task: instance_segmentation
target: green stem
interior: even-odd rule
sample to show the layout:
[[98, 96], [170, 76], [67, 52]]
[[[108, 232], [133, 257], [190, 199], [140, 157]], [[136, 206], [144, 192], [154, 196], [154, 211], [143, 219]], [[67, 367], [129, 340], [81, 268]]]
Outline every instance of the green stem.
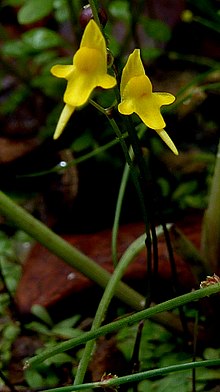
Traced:
[[[115, 290], [125, 271], [128, 266], [139, 252], [144, 249], [145, 245], [144, 238], [145, 240], [145, 233], [132, 243], [127, 249], [121, 258], [114, 271], [111, 278], [108, 283], [98, 307], [96, 314], [94, 318], [92, 326], [91, 331], [93, 331], [100, 327], [105, 318], [106, 313], [111, 300], [113, 298]], [[95, 343], [93, 339], [87, 343], [83, 353], [74, 382], [74, 386], [75, 385], [82, 383], [91, 357], [94, 349]]]
[[[112, 235], [112, 258], [114, 266], [116, 266], [118, 261], [117, 252], [117, 239], [119, 226], [119, 222], [123, 200], [128, 179], [130, 171], [130, 169], [128, 163], [126, 163], [124, 169], [122, 176], [121, 184], [119, 190], [117, 202], [115, 211], [115, 215], [113, 224]], [[129, 152], [132, 162], [134, 157], [133, 151], [131, 147], [130, 146]], [[143, 135], [145, 128], [141, 127], [139, 131], [139, 138]]]
[[[16, 204], [2, 192], [0, 190], [0, 213], [5, 216], [21, 229], [28, 233], [28, 234], [66, 262], [102, 287], [105, 288], [111, 276], [108, 272], [101, 267], [94, 261], [90, 258], [71, 245], [31, 215], [21, 207]], [[134, 309], [139, 310], [143, 307], [143, 297], [124, 283], [120, 282], [115, 292], [116, 297]]]
[[98, 13], [98, 5], [96, 0], [89, 0], [89, 3], [92, 11], [93, 17], [95, 21], [99, 27], [101, 29], [102, 29], [99, 18]]
[[[124, 169], [118, 195], [116, 206], [114, 219], [112, 231], [112, 260], [115, 268], [118, 262], [117, 247], [117, 241], [119, 225], [120, 216], [121, 212], [122, 204], [129, 175], [130, 171], [129, 165], [126, 162]], [[129, 154], [130, 152], [131, 159], [133, 159], [132, 154], [132, 149], [130, 148]]]
[[220, 364], [220, 360], [218, 359], [206, 360], [202, 361], [192, 362], [169, 366], [157, 369], [154, 369], [132, 375], [125, 376], [118, 378], [112, 379], [105, 383], [99, 383], [100, 386], [106, 386], [110, 387], [117, 386], [124, 384], [137, 382], [154, 377], [165, 376], [165, 375], [170, 373], [189, 370], [201, 367], [206, 367], [219, 366]]
[[210, 193], [208, 207], [205, 213], [203, 225], [202, 236], [202, 248], [205, 259], [207, 264], [207, 268], [212, 270], [213, 272], [217, 270], [219, 266], [220, 260], [220, 140], [216, 157], [216, 161], [213, 179], [211, 188]]
[[57, 388], [53, 388], [48, 390], [44, 390], [44, 392], [68, 392], [85, 390], [89, 391], [96, 388], [102, 388], [105, 390], [116, 390], [113, 388], [121, 385], [135, 383], [151, 378], [164, 376], [171, 373], [189, 370], [204, 367], [204, 368], [209, 367], [220, 366], [220, 359], [211, 359], [213, 360], [208, 360], [192, 362], [184, 363], [177, 365], [173, 365], [161, 368], [149, 370], [134, 374], [120, 377], [113, 377], [109, 380], [83, 384], [83, 385], [72, 386], [68, 386]]
[[[36, 177], [42, 176], [56, 172], [62, 171], [72, 166], [74, 166], [94, 157], [99, 154], [112, 147], [119, 143], [119, 139], [114, 139], [102, 146], [98, 147], [91, 151], [83, 155], [78, 158], [74, 159], [67, 163], [67, 161], [65, 166], [66, 167], [64, 167], [59, 164], [58, 164], [50, 169], [32, 173], [30, 174], [25, 174], [17, 175], [17, 178]], [[124, 135], [125, 138], [128, 135]]]
[[58, 353], [71, 349], [82, 344], [84, 344], [90, 340], [95, 339], [101, 336], [117, 331], [122, 328], [132, 325], [142, 320], [154, 317], [156, 315], [162, 312], [169, 311], [178, 307], [200, 299], [220, 292], [220, 284], [218, 283], [201, 289], [195, 290], [189, 293], [179, 296], [156, 305], [110, 323], [103, 326], [93, 331], [86, 332], [81, 336], [62, 343], [56, 344], [56, 346], [48, 349], [34, 357], [26, 361], [25, 367], [34, 366], [51, 357]]
[[[149, 232], [149, 224], [147, 218], [147, 213], [145, 204], [145, 200], [143, 194], [139, 180], [139, 176], [133, 162], [133, 156], [132, 159], [127, 146], [127, 145], [124, 139], [124, 134], [122, 134], [116, 122], [111, 116], [110, 111], [111, 113], [111, 109], [105, 109], [101, 106], [92, 100], [90, 98], [89, 102], [98, 110], [102, 113], [105, 114], [107, 118], [121, 145], [127, 163], [130, 169], [131, 174], [137, 193], [140, 203], [146, 228], [146, 231]], [[133, 149], [133, 144], [132, 147]]]

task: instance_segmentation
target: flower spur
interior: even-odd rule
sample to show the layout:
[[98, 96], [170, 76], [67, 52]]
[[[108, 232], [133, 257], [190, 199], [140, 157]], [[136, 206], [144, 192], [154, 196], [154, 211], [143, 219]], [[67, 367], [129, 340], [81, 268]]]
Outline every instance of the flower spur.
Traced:
[[127, 62], [123, 70], [122, 75], [120, 88], [121, 98], [121, 102], [118, 106], [118, 109], [121, 114], [128, 115], [136, 113], [144, 123], [148, 127], [155, 130], [162, 139], [177, 156], [178, 152], [174, 144], [164, 128], [166, 124], [160, 111], [161, 105], [168, 105], [174, 102], [175, 98], [172, 94], [163, 92], [152, 92], [152, 85], [150, 80], [145, 73], [144, 67], [141, 60], [139, 49], [135, 49], [129, 57]]

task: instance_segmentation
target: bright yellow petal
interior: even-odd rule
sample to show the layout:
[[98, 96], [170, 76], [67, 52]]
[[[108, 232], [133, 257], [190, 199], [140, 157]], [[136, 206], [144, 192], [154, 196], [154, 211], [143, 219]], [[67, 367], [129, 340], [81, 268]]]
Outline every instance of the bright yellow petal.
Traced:
[[106, 74], [102, 75], [100, 75], [97, 81], [97, 87], [101, 87], [105, 89], [109, 89], [114, 87], [116, 84], [117, 83], [115, 78], [113, 76]]
[[160, 106], [172, 104], [175, 100], [175, 96], [170, 93], [162, 92], [154, 92], [153, 94], [157, 99], [158, 103]]
[[122, 102], [118, 105], [118, 111], [122, 114], [126, 115], [130, 115], [130, 114], [134, 113], [134, 109], [133, 104], [131, 100], [126, 100]]
[[67, 79], [70, 75], [73, 70], [73, 65], [54, 65], [51, 69], [51, 73], [55, 76], [61, 78], [65, 78]]
[[107, 68], [105, 63], [105, 59], [100, 52], [96, 49], [88, 48], [84, 47], [79, 49], [76, 53], [74, 57], [74, 61], [73, 63], [79, 72], [86, 73], [94, 74], [95, 72], [98, 76], [100, 74], [107, 73]]
[[56, 139], [60, 136], [64, 129], [71, 116], [75, 109], [75, 107], [71, 106], [67, 104], [66, 104], [63, 109], [62, 111], [58, 122], [56, 128], [53, 138]]
[[89, 98], [94, 88], [97, 86], [96, 79], [89, 74], [85, 74], [77, 72], [75, 72], [73, 77], [69, 80], [67, 86], [64, 96], [64, 102], [72, 106], [76, 107], [81, 106], [85, 104]]
[[164, 129], [155, 129], [155, 130], [158, 134], [171, 150], [175, 155], [178, 155], [179, 154], [177, 149], [173, 142], [167, 133]]
[[143, 98], [138, 100], [138, 99], [134, 101], [134, 104], [135, 112], [148, 127], [154, 129], [160, 129], [164, 127], [166, 125], [162, 115], [161, 115], [159, 107], [157, 102], [154, 98], [152, 94], [150, 97], [143, 97]]
[[84, 33], [81, 40], [80, 48], [84, 47], [98, 50], [105, 59], [107, 65], [107, 55], [105, 39], [104, 39], [103, 35], [95, 21], [91, 19], [89, 23], [87, 25], [84, 31]]
[[131, 99], [138, 100], [143, 98], [144, 97], [151, 97], [152, 95], [152, 87], [151, 83], [149, 79], [146, 75], [142, 75], [140, 76], [136, 76], [131, 78], [126, 85], [121, 96], [122, 96], [122, 101], [127, 99]]
[[127, 84], [131, 78], [139, 76], [145, 75], [145, 71], [141, 60], [140, 53], [140, 49], [135, 49], [131, 55], [130, 55], [124, 68], [122, 72], [121, 83], [120, 87], [121, 95], [123, 95], [124, 90]]

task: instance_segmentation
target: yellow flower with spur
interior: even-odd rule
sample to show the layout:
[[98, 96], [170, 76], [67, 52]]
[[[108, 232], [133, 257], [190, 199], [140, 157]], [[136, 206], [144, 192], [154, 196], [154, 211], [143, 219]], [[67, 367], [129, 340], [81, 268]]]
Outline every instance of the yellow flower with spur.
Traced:
[[54, 65], [51, 69], [51, 73], [58, 78], [65, 78], [67, 81], [67, 87], [64, 96], [65, 105], [60, 116], [54, 135], [54, 139], [57, 139], [61, 134], [75, 108], [80, 107], [87, 102], [91, 94], [96, 87], [101, 87], [104, 89], [110, 89], [116, 85], [116, 79], [112, 76], [107, 74], [107, 52], [105, 40], [98, 26], [94, 20], [90, 20], [85, 29], [82, 38], [79, 50], [74, 55], [72, 65]]
[[178, 152], [174, 144], [164, 128], [166, 124], [160, 111], [161, 105], [168, 105], [174, 102], [175, 98], [172, 94], [163, 92], [152, 92], [152, 85], [150, 80], [145, 73], [144, 67], [141, 60], [139, 49], [135, 49], [129, 57], [127, 62], [123, 70], [122, 75], [120, 88], [121, 98], [121, 102], [118, 106], [118, 109], [121, 114], [128, 115], [136, 113], [147, 127], [155, 130], [162, 139], [173, 152], [174, 154], [178, 155]]

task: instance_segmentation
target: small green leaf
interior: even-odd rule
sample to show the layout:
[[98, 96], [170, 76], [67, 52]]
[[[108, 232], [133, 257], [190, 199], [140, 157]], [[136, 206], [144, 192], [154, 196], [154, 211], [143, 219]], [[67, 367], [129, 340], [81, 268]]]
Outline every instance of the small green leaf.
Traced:
[[22, 36], [22, 41], [32, 49], [32, 50], [37, 51], [45, 50], [54, 47], [62, 45], [64, 43], [60, 36], [55, 32], [49, 29], [43, 27], [41, 28], [35, 28], [29, 31], [25, 32]]
[[3, 55], [8, 56], [16, 57], [17, 58], [25, 56], [27, 53], [28, 55], [28, 49], [29, 49], [25, 44], [25, 43], [20, 40], [12, 40], [14, 41], [9, 40], [3, 44], [1, 50]]
[[116, 1], [112, 1], [109, 5], [109, 11], [111, 15], [118, 19], [122, 21], [129, 22], [130, 18], [130, 14], [128, 2], [127, 2], [120, 0], [114, 0]]
[[53, 325], [53, 322], [49, 314], [46, 309], [42, 306], [38, 304], [34, 304], [31, 309], [31, 313], [38, 317], [41, 320], [48, 325], [51, 326]]
[[142, 19], [142, 23], [145, 30], [148, 35], [154, 39], [161, 42], [166, 42], [170, 39], [171, 35], [171, 31], [168, 25], [162, 21], [157, 19], [143, 18]]
[[69, 355], [65, 353], [59, 353], [47, 359], [46, 362], [47, 366], [51, 366], [49, 365], [54, 364], [58, 366], [59, 366], [66, 363], [72, 362], [72, 357]]
[[18, 22], [21, 24], [28, 24], [33, 23], [45, 17], [50, 14], [53, 9], [53, 0], [26, 0], [25, 4], [21, 8], [18, 13]]
[[34, 322], [28, 323], [30, 324], [25, 325], [26, 328], [32, 331], [33, 331], [46, 335], [51, 335], [50, 331], [49, 331], [48, 327], [43, 324], [42, 323], [33, 321]]
[[56, 335], [57, 336], [67, 339], [69, 338], [73, 338], [77, 337], [83, 333], [83, 332], [78, 329], [74, 328], [67, 327], [63, 328], [59, 327], [60, 326], [56, 326], [52, 329], [52, 333]]
[[69, 327], [73, 327], [77, 324], [81, 317], [80, 315], [75, 315], [71, 317], [63, 320], [56, 324], [55, 327], [64, 328]]
[[40, 373], [36, 370], [32, 368], [25, 370], [25, 379], [28, 384], [31, 388], [40, 388], [44, 386], [44, 380]]

